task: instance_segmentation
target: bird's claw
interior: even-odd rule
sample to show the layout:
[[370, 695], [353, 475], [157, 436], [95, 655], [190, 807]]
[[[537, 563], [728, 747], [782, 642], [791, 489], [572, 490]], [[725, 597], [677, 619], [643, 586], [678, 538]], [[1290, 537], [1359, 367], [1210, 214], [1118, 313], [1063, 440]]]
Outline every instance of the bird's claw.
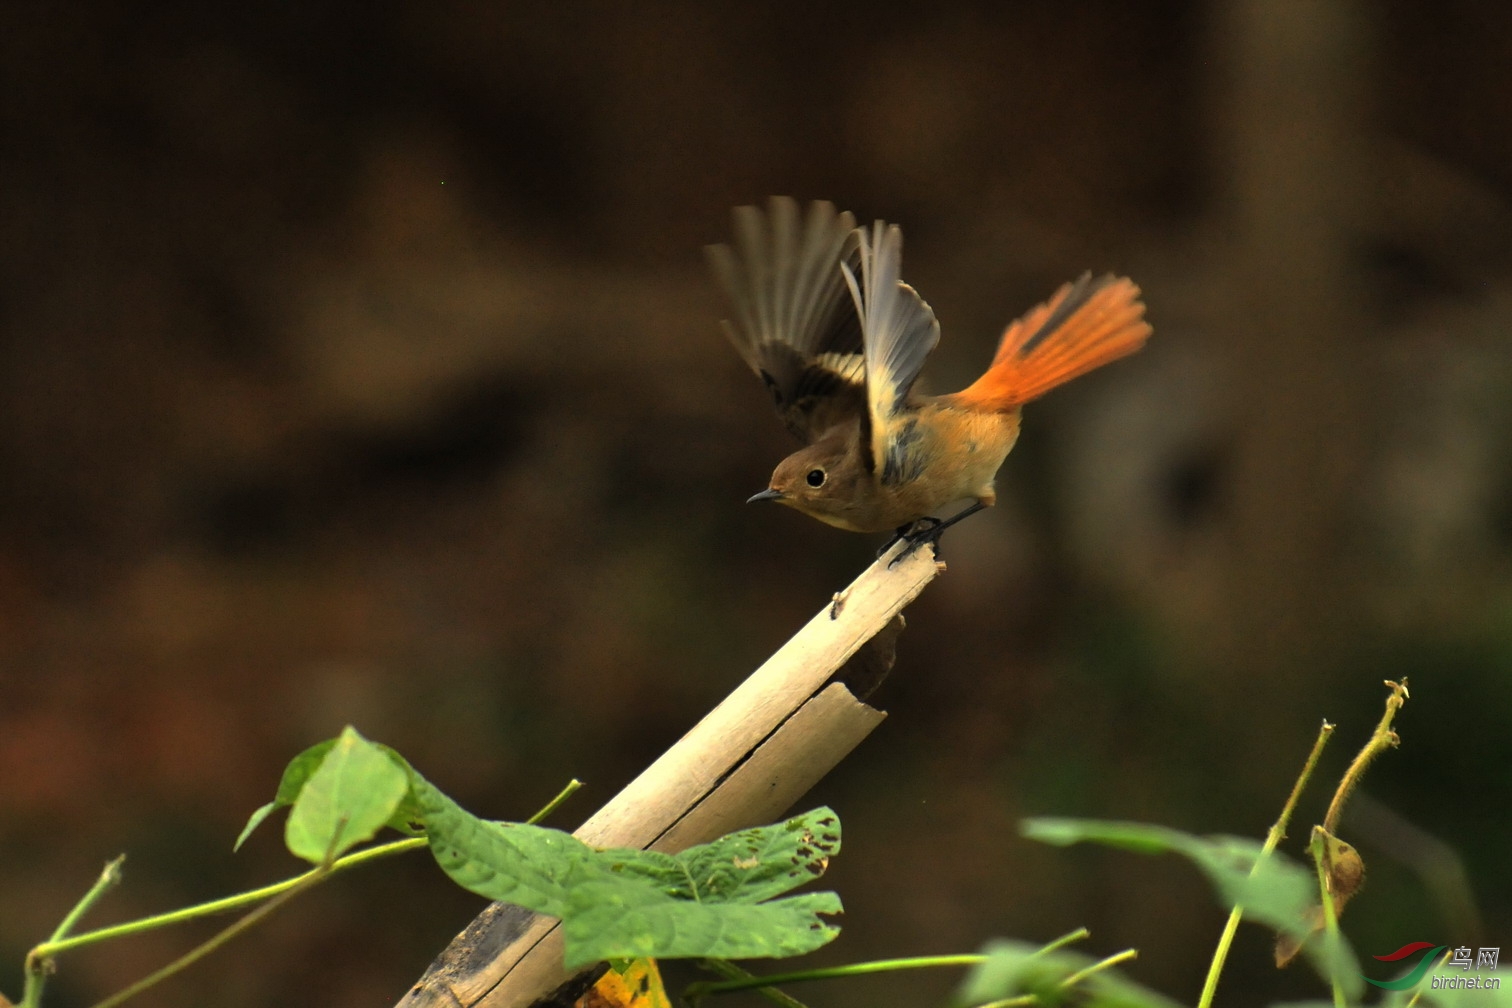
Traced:
[[906, 544], [888, 563], [889, 570], [910, 556], [924, 544], [929, 543], [933, 545], [937, 556], [939, 551], [938, 541], [947, 523], [933, 516], [924, 516], [910, 525], [899, 529], [894, 538], [883, 548], [883, 554], [900, 540]]

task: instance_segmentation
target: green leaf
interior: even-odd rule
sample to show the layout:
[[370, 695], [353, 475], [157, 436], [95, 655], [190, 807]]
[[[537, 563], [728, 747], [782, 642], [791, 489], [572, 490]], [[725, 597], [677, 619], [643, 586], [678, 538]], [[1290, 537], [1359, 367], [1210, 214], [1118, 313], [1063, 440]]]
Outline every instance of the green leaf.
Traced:
[[779, 824], [740, 831], [687, 850], [676, 856], [700, 902], [758, 902], [779, 896], [824, 874], [830, 858], [841, 850], [841, 830], [838, 817], [830, 808], [822, 807]]
[[1059, 845], [1092, 842], [1148, 854], [1171, 852], [1187, 857], [1205, 873], [1228, 904], [1243, 903], [1246, 917], [1281, 930], [1302, 926], [1301, 919], [1311, 905], [1316, 888], [1316, 874], [1282, 855], [1272, 852], [1252, 879], [1250, 875], [1263, 849], [1259, 843], [1243, 838], [1222, 836], [1202, 838], [1164, 827], [1138, 823], [1040, 818], [1025, 820], [1022, 826], [1025, 837]]
[[311, 746], [294, 757], [286, 767], [275, 794], [274, 804], [278, 806], [288, 806], [294, 803], [311, 775], [319, 768], [329, 753], [340, 741], [339, 737], [322, 741]]
[[278, 804], [274, 802], [268, 802], [254, 811], [233, 844], [233, 852], [237, 851], [261, 823], [278, 808]]
[[1024, 979], [1035, 958], [1041, 954], [1041, 949], [1022, 942], [1001, 940], [989, 943], [981, 952], [989, 958], [973, 968], [963, 980], [956, 994], [955, 1004], [974, 1005], [1002, 999], [1023, 992]]
[[[1430, 1008], [1512, 1008], [1512, 987], [1486, 987], [1479, 989], [1469, 989], [1441, 986], [1435, 990], [1433, 986], [1434, 978], [1445, 978], [1449, 983], [1462, 982], [1477, 975], [1477, 971], [1468, 973], [1461, 967], [1450, 966], [1447, 962], [1437, 962], [1414, 988], [1399, 991], [1383, 990], [1379, 1008], [1409, 1008], [1414, 1005]], [[1384, 978], [1381, 974], [1402, 970], [1402, 964], [1372, 964], [1370, 970], [1378, 980]], [[1488, 976], [1481, 974], [1486, 979], [1494, 979], [1496, 975]], [[1276, 1008], [1294, 1008], [1288, 1005]], [[1436, 960], [1444, 955], [1440, 952]]]
[[619, 875], [644, 879], [675, 898], [696, 900], [705, 903], [754, 903], [779, 896], [822, 875], [830, 858], [840, 850], [841, 830], [837, 814], [823, 806], [779, 824], [742, 830], [673, 855], [652, 851], [613, 849], [595, 852], [595, 859]]
[[830, 892], [776, 900], [771, 899], [821, 875], [842, 841], [838, 817], [825, 807], [773, 826], [741, 831], [675, 855], [639, 850], [594, 850], [567, 833], [533, 825], [489, 821], [473, 816], [422, 777], [392, 749], [367, 741], [349, 727], [338, 739], [312, 747], [289, 764], [274, 802], [255, 812], [243, 838], [281, 804], [294, 803], [286, 830], [290, 850], [318, 864], [368, 838], [384, 825], [422, 826], [437, 864], [456, 882], [473, 893], [562, 919], [570, 953], [586, 962], [609, 956], [702, 956], [746, 958], [802, 954], [830, 941], [839, 931], [818, 916], [842, 912], [839, 898]]
[[415, 813], [425, 825], [431, 851], [439, 866], [460, 886], [489, 899], [513, 903], [539, 913], [561, 918], [566, 910], [567, 875], [578, 862], [594, 854], [593, 849], [565, 832], [538, 826], [487, 821], [470, 814], [411, 769], [409, 778]]
[[1110, 969], [1099, 970], [1085, 977], [1068, 989], [1062, 985], [1067, 979], [1095, 964], [1097, 960], [1082, 953], [1061, 949], [1048, 952], [1029, 944], [1013, 941], [996, 941], [985, 947], [983, 952], [988, 958], [973, 969], [963, 981], [953, 1002], [961, 1006], [977, 1005], [1027, 995], [1036, 995], [1038, 1004], [1057, 1005], [1065, 1003], [1094, 1004], [1101, 1008], [1177, 1008], [1177, 1003], [1127, 979]]
[[752, 958], [793, 956], [811, 951], [833, 939], [839, 930], [817, 916], [842, 912], [839, 897], [829, 892], [777, 900], [772, 899], [821, 875], [842, 841], [838, 817], [829, 808], [820, 808], [779, 824], [740, 831], [671, 856], [657, 852], [616, 850], [594, 852], [574, 868], [564, 924], [568, 960], [575, 965], [610, 956]]
[[1050, 817], [1027, 818], [1021, 822], [1021, 834], [1027, 838], [1059, 846], [1067, 846], [1082, 842], [1093, 842], [1146, 854], [1154, 854], [1177, 851], [1184, 846], [1184, 841], [1197, 839], [1165, 827], [1133, 822], [1074, 819]]
[[381, 749], [347, 726], [317, 765], [296, 788], [297, 792], [285, 830], [286, 843], [293, 854], [317, 864], [324, 864], [374, 835], [389, 821], [403, 800], [409, 783], [408, 775]]
[[[294, 804], [311, 775], [317, 770], [339, 739], [332, 738], [313, 745], [294, 757], [285, 768], [273, 800], [254, 811], [233, 846], [236, 851], [259, 825], [277, 810]], [[412, 836], [421, 835], [424, 831], [416, 825], [420, 820], [409, 790], [386, 824], [397, 831]], [[408, 772], [409, 764], [397, 751], [380, 743], [369, 743], [386, 754], [399, 766]]]
[[318, 768], [325, 756], [336, 743], [337, 739], [330, 739], [311, 746], [293, 758], [285, 768], [273, 800], [254, 811], [233, 845], [233, 851], [238, 850], [255, 829], [276, 810], [293, 804], [310, 775]]
[[[420, 807], [413, 786], [406, 786], [405, 795], [385, 825], [408, 836], [419, 836], [425, 833], [423, 811]], [[372, 743], [387, 755], [403, 772], [410, 783], [417, 779], [422, 780], [403, 756], [391, 747], [381, 743]]]
[[681, 957], [749, 958], [803, 954], [829, 941], [839, 932], [816, 915], [841, 912], [839, 897], [825, 892], [763, 903], [819, 875], [840, 842], [839, 818], [824, 807], [778, 825], [743, 831], [674, 855], [629, 849], [595, 850], [565, 832], [537, 826], [486, 821], [467, 812], [412, 770], [409, 786], [438, 864], [457, 884], [486, 898], [513, 903], [542, 914], [562, 918], [570, 962], [574, 964], [610, 957]]
[[677, 856], [657, 851], [626, 848], [611, 848], [595, 849], [589, 848], [588, 859], [601, 869], [620, 876], [642, 880], [662, 891], [681, 899], [696, 899], [697, 895], [686, 869]]
[[[1512, 1005], [1512, 989], [1495, 988], [1468, 989], [1445, 987], [1433, 990], [1430, 981], [1426, 980], [1419, 988], [1422, 992], [1422, 1002], [1440, 1008], [1507, 1008]], [[1461, 968], [1451, 967], [1446, 964], [1434, 970], [1430, 975], [1444, 978], [1451, 983], [1465, 980], [1468, 974]], [[1483, 975], [1483, 979], [1494, 979]]]
[[608, 957], [707, 957], [734, 959], [795, 956], [812, 951], [833, 939], [840, 930], [817, 915], [842, 913], [840, 899], [833, 893], [814, 893], [761, 903], [701, 903], [671, 896], [645, 880], [604, 872], [601, 866], [584, 861], [570, 889], [569, 902], [563, 922], [566, 962], [569, 970]]
[[1262, 845], [1250, 839], [1228, 836], [1199, 837], [1162, 826], [1129, 822], [1048, 818], [1025, 819], [1020, 826], [1025, 837], [1063, 846], [1084, 841], [1150, 854], [1172, 852], [1188, 858], [1209, 878], [1225, 906], [1242, 905], [1243, 917], [1306, 942], [1305, 950], [1323, 977], [1338, 982], [1352, 999], [1358, 996], [1363, 986], [1356, 959], [1346, 942], [1306, 941], [1313, 930], [1309, 914], [1319, 891], [1316, 872], [1275, 851], [1261, 861]]
[[273, 801], [256, 810], [241, 833], [238, 845], [279, 807], [293, 806], [285, 830], [290, 851], [315, 863], [326, 863], [387, 825], [409, 833], [424, 832], [436, 862], [455, 882], [474, 893], [562, 919], [569, 956], [575, 964], [610, 957], [680, 957], [754, 958], [804, 954], [831, 940], [839, 931], [819, 915], [841, 913], [840, 899], [832, 892], [774, 899], [822, 874], [841, 843], [840, 823], [831, 809], [820, 808], [780, 824], [741, 831], [674, 855], [642, 850], [595, 850], [565, 832], [537, 826], [484, 820], [469, 813], [416, 772], [395, 750], [367, 740], [349, 726], [339, 737], [308, 748], [288, 764]]
[[1094, 1004], [1099, 1008], [1180, 1008], [1179, 1003], [1109, 970], [1098, 973], [1075, 986], [1075, 990], [1087, 992], [1090, 996], [1087, 1003]]

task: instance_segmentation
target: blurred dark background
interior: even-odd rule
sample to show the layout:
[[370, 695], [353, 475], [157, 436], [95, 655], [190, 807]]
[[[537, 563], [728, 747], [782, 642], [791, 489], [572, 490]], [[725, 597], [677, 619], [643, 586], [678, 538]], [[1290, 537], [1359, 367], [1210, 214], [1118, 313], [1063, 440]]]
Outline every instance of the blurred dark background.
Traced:
[[[19, 995], [21, 963], [115, 853], [127, 851], [126, 880], [87, 923], [118, 921], [258, 885], [298, 870], [269, 828], [233, 857], [229, 844], [294, 752], [350, 723], [397, 748], [474, 812], [523, 818], [575, 774], [591, 784], [556, 820], [572, 827], [672, 741], [868, 563], [878, 542], [744, 501], [790, 447], [759, 386], [725, 343], [700, 247], [727, 238], [730, 206], [791, 193], [904, 225], [908, 276], [939, 312], [946, 335], [924, 378], [936, 392], [962, 387], [986, 364], [1001, 326], [1083, 269], [1126, 271], [1142, 284], [1157, 335], [1146, 351], [1036, 403], [999, 481], [1000, 505], [947, 536], [948, 573], [911, 608], [894, 675], [874, 699], [892, 717], [815, 795], [844, 816], [847, 844], [828, 877], [850, 911], [824, 961], [972, 950], [994, 936], [1041, 940], [1087, 924], [1094, 952], [1140, 947], [1131, 974], [1191, 1002], [1224, 916], [1194, 871], [1177, 861], [1030, 845], [1015, 827], [1025, 814], [1097, 815], [1259, 836], [1275, 817], [1323, 717], [1340, 725], [1288, 845], [1297, 852], [1343, 767], [1379, 717], [1386, 678], [1412, 677], [1400, 749], [1380, 759], [1342, 827], [1371, 870], [1345, 927], [1366, 955], [1414, 942], [1512, 944], [1512, 735], [1512, 339], [1512, 7], [1490, 0], [1253, 0], [832, 5], [797, 2], [134, 4], [0, 6], [0, 230], [0, 990]], [[481, 906], [418, 855], [342, 876], [142, 1004], [387, 1006]], [[134, 980], [211, 932], [202, 924], [66, 956], [50, 1004], [83, 1005]], [[1234, 1005], [1323, 994], [1304, 969], [1271, 970], [1268, 935], [1245, 928], [1223, 991]], [[815, 1005], [935, 1005], [954, 980], [940, 973], [806, 990]]]

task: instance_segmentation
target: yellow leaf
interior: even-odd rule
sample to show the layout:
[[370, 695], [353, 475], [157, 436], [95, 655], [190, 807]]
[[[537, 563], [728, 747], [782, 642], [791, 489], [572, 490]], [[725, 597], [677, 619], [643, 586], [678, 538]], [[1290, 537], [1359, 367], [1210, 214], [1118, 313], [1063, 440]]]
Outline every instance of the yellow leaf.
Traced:
[[611, 960], [610, 967], [589, 991], [576, 1002], [575, 1008], [672, 1008], [666, 992], [655, 959]]

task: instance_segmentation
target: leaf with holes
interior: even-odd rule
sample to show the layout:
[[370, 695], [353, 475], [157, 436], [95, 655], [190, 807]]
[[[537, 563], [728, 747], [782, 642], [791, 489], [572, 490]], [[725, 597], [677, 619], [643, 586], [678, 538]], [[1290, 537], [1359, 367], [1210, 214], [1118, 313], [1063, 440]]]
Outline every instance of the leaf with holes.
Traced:
[[840, 899], [833, 893], [810, 894], [778, 900], [778, 896], [821, 875], [842, 843], [839, 819], [829, 808], [820, 808], [779, 824], [740, 831], [673, 855], [647, 851], [599, 850], [573, 868], [563, 928], [570, 965], [619, 956], [748, 958], [789, 956], [809, 952], [833, 939], [839, 930], [818, 916], [841, 913]]
[[833, 939], [840, 929], [819, 917], [843, 912], [838, 895], [827, 891], [765, 902], [702, 903], [670, 895], [644, 879], [604, 873], [600, 866], [587, 863], [578, 866], [579, 877], [573, 879], [563, 925], [566, 965], [571, 969], [610, 957], [707, 957], [737, 959], [793, 956], [813, 951]]
[[837, 815], [825, 806], [776, 825], [743, 830], [690, 849], [677, 856], [697, 891], [700, 902], [727, 901], [757, 902], [770, 899], [819, 877], [826, 870], [830, 858], [841, 850], [841, 830]]
[[841, 830], [837, 814], [823, 806], [782, 823], [739, 831], [673, 855], [652, 851], [615, 849], [598, 852], [596, 857], [617, 875], [645, 879], [675, 898], [696, 900], [705, 903], [737, 902], [754, 903], [779, 896], [822, 875], [831, 857], [840, 851]]

